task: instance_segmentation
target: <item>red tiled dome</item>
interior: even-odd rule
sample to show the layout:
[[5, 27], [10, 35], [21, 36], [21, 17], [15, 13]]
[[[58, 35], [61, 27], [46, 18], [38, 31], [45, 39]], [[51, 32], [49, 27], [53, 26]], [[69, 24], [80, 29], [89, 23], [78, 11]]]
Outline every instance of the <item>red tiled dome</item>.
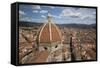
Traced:
[[53, 23], [52, 23], [51, 19], [48, 19], [48, 23], [45, 23], [40, 30], [38, 39], [39, 43], [49, 43], [54, 42], [61, 41], [61, 34], [59, 28]]

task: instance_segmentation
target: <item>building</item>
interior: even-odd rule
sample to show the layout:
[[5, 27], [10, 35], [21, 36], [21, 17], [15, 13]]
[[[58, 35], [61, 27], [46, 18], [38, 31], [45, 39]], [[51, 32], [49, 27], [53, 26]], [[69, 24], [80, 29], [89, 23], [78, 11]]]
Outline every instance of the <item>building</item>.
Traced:
[[59, 30], [58, 26], [56, 26], [52, 20], [52, 17], [48, 14], [47, 20], [49, 20], [45, 23], [44, 23], [42, 27], [40, 27], [37, 38], [37, 47], [39, 52], [43, 52], [42, 51], [44, 52], [45, 51], [49, 53], [47, 58], [46, 61], [49, 62], [62, 61], [62, 45], [63, 47], [62, 42], [61, 32], [60, 29]]

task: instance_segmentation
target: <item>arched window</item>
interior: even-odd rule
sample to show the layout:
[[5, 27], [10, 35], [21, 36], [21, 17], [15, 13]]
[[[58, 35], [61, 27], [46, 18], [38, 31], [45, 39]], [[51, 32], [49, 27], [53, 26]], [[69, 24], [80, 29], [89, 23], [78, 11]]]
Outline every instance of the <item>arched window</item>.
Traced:
[[59, 46], [57, 45], [54, 47], [57, 48]]
[[46, 50], [49, 48], [45, 47], [43, 48]]

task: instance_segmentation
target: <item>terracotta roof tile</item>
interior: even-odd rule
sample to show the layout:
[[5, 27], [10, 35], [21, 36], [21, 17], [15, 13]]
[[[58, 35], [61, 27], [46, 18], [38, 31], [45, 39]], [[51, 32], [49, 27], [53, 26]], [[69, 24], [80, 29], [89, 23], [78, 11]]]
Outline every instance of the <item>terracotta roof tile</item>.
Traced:
[[49, 55], [50, 54], [46, 51], [41, 51], [43, 52], [39, 52], [37, 57], [35, 61], [35, 63], [39, 63], [46, 62], [47, 59]]
[[53, 23], [51, 22], [49, 22], [45, 24], [44, 25], [40, 30], [39, 34], [39, 38], [37, 39], [39, 39], [39, 43], [49, 43], [54, 42], [61, 41], [60, 29]]

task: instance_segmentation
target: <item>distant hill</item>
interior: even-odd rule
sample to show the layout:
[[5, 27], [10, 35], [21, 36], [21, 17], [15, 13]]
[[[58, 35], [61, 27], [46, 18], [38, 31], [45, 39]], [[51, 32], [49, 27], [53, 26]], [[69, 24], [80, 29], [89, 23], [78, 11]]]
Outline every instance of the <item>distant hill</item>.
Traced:
[[[91, 24], [89, 25], [85, 24], [55, 24], [61, 27], [60, 28], [66, 27], [79, 28], [96, 28], [96, 24]], [[43, 23], [30, 22], [28, 22], [20, 21], [19, 24], [19, 26], [26, 27], [32, 27], [36, 26], [40, 27]]]
[[79, 28], [96, 28], [96, 24], [89, 24], [91, 25], [83, 24], [56, 24], [59, 25], [62, 29], [62, 27], [66, 27]]
[[44, 23], [42, 23], [30, 22], [28, 22], [20, 21], [19, 24], [19, 26], [26, 27], [31, 27], [36, 26], [40, 26]]

